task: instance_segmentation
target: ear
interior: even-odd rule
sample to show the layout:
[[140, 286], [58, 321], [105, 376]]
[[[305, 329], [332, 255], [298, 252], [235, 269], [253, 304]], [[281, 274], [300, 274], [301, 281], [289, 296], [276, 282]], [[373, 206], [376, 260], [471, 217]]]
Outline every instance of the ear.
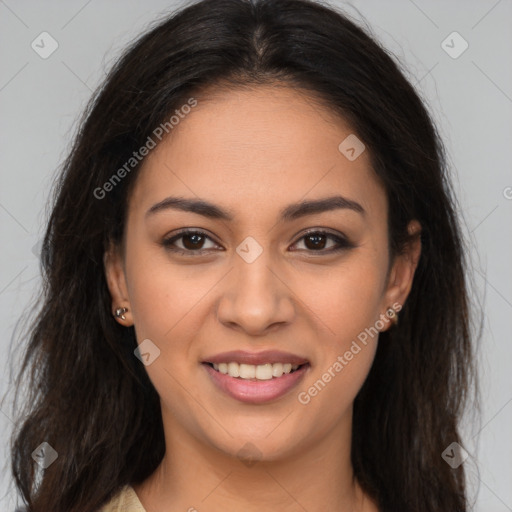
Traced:
[[[122, 251], [118, 245], [111, 244], [109, 248], [105, 253], [103, 258], [104, 268], [107, 284], [112, 300], [111, 309], [115, 319], [123, 326], [132, 326], [133, 322], [126, 284], [126, 279], [123, 262]], [[126, 308], [127, 311], [123, 313], [124, 320], [120, 317], [115, 316], [115, 312], [117, 308]]]
[[391, 269], [389, 275], [387, 286], [385, 292], [382, 306], [383, 310], [381, 317], [387, 319], [385, 327], [380, 332], [387, 330], [393, 324], [385, 313], [388, 308], [393, 308], [397, 314], [402, 308], [411, 290], [414, 276], [421, 254], [421, 226], [417, 220], [412, 220], [408, 226], [408, 231], [412, 238], [401, 253], [396, 255]]

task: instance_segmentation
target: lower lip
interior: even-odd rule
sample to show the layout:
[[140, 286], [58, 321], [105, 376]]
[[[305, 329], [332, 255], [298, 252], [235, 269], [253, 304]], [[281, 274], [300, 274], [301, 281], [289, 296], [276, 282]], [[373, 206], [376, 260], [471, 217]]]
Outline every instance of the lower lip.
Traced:
[[223, 374], [213, 369], [210, 365], [203, 363], [204, 367], [217, 387], [231, 397], [245, 403], [259, 404], [278, 399], [284, 395], [297, 385], [302, 379], [309, 368], [309, 364], [305, 364], [292, 373], [284, 374], [280, 377], [267, 380], [250, 380], [232, 377], [227, 374]]

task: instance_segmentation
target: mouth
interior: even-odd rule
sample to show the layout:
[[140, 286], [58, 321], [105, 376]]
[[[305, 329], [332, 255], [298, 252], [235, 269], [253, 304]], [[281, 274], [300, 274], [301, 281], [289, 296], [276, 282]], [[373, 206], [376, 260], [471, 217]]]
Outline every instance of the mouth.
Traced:
[[256, 365], [240, 363], [234, 361], [228, 362], [218, 363], [206, 362], [203, 363], [222, 375], [227, 375], [232, 378], [249, 381], [267, 381], [281, 378], [285, 375], [292, 374], [306, 366], [310, 366], [308, 362], [302, 364], [282, 363], [268, 363]]
[[310, 362], [304, 362], [300, 364], [294, 363], [266, 363], [255, 365], [234, 361], [215, 363], [206, 361], [201, 364], [208, 375], [215, 389], [224, 395], [243, 403], [250, 404], [264, 404], [275, 401], [290, 394], [291, 390], [298, 386], [310, 369]]

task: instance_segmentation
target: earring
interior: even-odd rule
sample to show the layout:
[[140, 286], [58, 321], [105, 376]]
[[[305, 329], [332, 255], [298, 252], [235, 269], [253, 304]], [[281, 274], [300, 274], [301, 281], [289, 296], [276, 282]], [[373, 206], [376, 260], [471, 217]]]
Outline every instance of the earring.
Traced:
[[390, 307], [386, 310], [386, 314], [393, 324], [393, 325], [397, 325], [398, 323], [398, 315], [396, 311], [392, 308]]
[[124, 314], [125, 313], [128, 311], [128, 308], [124, 307], [119, 307], [117, 308], [116, 309], [114, 315], [117, 318], [121, 318], [122, 320], [126, 320], [126, 318]]

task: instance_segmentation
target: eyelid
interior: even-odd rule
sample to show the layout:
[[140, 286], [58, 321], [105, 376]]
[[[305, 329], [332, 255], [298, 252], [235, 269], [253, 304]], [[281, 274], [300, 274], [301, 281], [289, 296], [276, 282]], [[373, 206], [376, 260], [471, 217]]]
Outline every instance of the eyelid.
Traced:
[[313, 255], [316, 253], [320, 255], [327, 255], [356, 247], [354, 243], [350, 241], [348, 237], [342, 233], [338, 232], [333, 232], [327, 228], [320, 228], [309, 228], [305, 231], [299, 234], [298, 239], [291, 245], [295, 245], [301, 241], [309, 235], [317, 234], [324, 235], [334, 241], [337, 245], [337, 247], [322, 250], [305, 250], [306, 253]]
[[[315, 234], [324, 235], [337, 243], [337, 247], [328, 249], [312, 250], [305, 250], [301, 249], [297, 251], [304, 251], [311, 254], [327, 255], [355, 247], [355, 245], [342, 233], [335, 233], [325, 228], [308, 228], [307, 230], [299, 234], [298, 238], [293, 242], [292, 246], [296, 244], [309, 235]], [[217, 241], [204, 230], [199, 228], [185, 228], [169, 237], [164, 238], [162, 245], [169, 251], [190, 256], [200, 255], [205, 252], [211, 251], [213, 249], [182, 250], [184, 249], [172, 247], [173, 242], [187, 235], [200, 235], [210, 240], [216, 244], [220, 245]]]
[[162, 245], [168, 249], [172, 250], [176, 249], [176, 252], [188, 253], [193, 254], [200, 251], [204, 251], [204, 249], [190, 250], [185, 250], [178, 248], [173, 248], [172, 243], [187, 235], [200, 235], [210, 240], [216, 244], [220, 245], [212, 236], [208, 234], [205, 230], [197, 228], [185, 228], [180, 231], [176, 233], [169, 237], [165, 237], [162, 241]]

